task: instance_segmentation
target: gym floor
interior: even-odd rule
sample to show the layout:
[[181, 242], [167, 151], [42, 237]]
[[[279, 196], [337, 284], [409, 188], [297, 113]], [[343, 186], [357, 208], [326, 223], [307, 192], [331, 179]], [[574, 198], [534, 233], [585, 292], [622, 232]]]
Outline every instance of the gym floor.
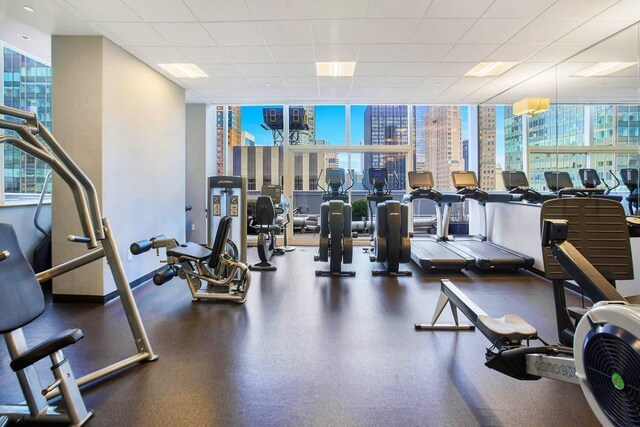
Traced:
[[[95, 412], [89, 426], [228, 425], [290, 426], [311, 425], [388, 426], [471, 425], [598, 425], [578, 386], [549, 380], [526, 382], [510, 378], [484, 367], [484, 352], [489, 343], [479, 332], [415, 332], [413, 323], [429, 321], [438, 296], [440, 276], [450, 278], [492, 316], [517, 313], [537, 327], [540, 336], [554, 342], [556, 334], [551, 283], [530, 273], [426, 275], [410, 263], [415, 276], [407, 278], [370, 277], [373, 266], [359, 248], [354, 249], [355, 278], [316, 278], [313, 271], [323, 265], [313, 262], [314, 247], [300, 247], [294, 252], [272, 258], [279, 269], [275, 272], [252, 273], [254, 280], [246, 304], [191, 302], [186, 283], [176, 279], [159, 288], [147, 283], [134, 291], [148, 334], [160, 360], [138, 366], [83, 391], [86, 405]], [[72, 326], [83, 329], [86, 338], [66, 351], [77, 377], [133, 354], [135, 350], [122, 308], [117, 300], [105, 305], [51, 304], [43, 316], [24, 329], [30, 343]], [[16, 378], [11, 370], [5, 345], [0, 350], [0, 403], [16, 403], [21, 399]], [[38, 364], [43, 384], [51, 377], [46, 361]], [[580, 297], [568, 294], [569, 305], [580, 305]], [[254, 261], [255, 249], [249, 249], [250, 262]], [[447, 308], [443, 320], [452, 320]]]

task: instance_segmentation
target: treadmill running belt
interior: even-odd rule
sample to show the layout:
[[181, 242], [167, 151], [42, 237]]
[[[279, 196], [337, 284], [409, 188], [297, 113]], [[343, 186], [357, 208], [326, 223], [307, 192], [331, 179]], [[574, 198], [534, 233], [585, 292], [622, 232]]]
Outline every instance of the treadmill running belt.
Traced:
[[414, 239], [411, 243], [411, 257], [424, 271], [437, 270], [459, 270], [466, 267], [469, 261], [444, 245], [435, 241]]
[[456, 240], [450, 243], [453, 248], [458, 248], [462, 251], [472, 256], [475, 260], [476, 264], [480, 269], [487, 270], [494, 268], [525, 268], [533, 265], [533, 259], [523, 257], [515, 255], [488, 242], [477, 240]]

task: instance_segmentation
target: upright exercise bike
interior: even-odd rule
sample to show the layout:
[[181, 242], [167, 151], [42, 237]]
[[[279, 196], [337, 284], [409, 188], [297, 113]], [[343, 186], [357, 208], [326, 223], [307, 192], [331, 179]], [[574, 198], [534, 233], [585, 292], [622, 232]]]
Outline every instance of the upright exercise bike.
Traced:
[[281, 207], [274, 207], [281, 203], [281, 187], [277, 185], [263, 185], [262, 190], [262, 195], [259, 196], [256, 202], [254, 216], [250, 225], [259, 231], [257, 244], [257, 248], [260, 262], [250, 266], [250, 270], [261, 271], [275, 271], [277, 267], [269, 262], [273, 255], [284, 255], [285, 249], [276, 247], [276, 232], [281, 231], [281, 226], [276, 223], [276, 215], [285, 213]]
[[353, 245], [351, 228], [352, 214], [352, 207], [348, 202], [348, 191], [353, 185], [353, 175], [349, 173], [351, 184], [348, 188], [344, 188], [346, 181], [345, 170], [341, 168], [328, 168], [325, 173], [327, 189], [317, 184], [324, 192], [322, 196], [323, 202], [321, 206], [319, 252], [314, 256], [314, 261], [330, 262], [330, 270], [316, 270], [316, 276], [355, 276], [355, 271], [342, 271], [342, 263], [348, 264], [352, 262]]
[[412, 271], [399, 271], [399, 263], [409, 263], [411, 255], [411, 245], [408, 226], [408, 205], [394, 200], [391, 192], [399, 186], [399, 179], [395, 173], [396, 184], [394, 188], [390, 188], [388, 181], [388, 172], [386, 168], [369, 168], [367, 173], [370, 187], [364, 186], [369, 191], [366, 197], [371, 217], [375, 206], [375, 224], [371, 234], [372, 247], [369, 251], [370, 262], [380, 262], [386, 266], [386, 270], [375, 270], [371, 272], [375, 276], [412, 276]]

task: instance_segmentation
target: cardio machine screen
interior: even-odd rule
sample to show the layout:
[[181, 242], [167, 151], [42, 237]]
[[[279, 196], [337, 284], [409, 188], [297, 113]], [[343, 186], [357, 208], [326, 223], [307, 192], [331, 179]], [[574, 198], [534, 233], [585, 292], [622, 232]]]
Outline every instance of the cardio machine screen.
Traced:
[[388, 173], [386, 168], [370, 168], [368, 171], [370, 185], [382, 185], [386, 182], [388, 177]]
[[459, 188], [457, 189], [468, 187], [477, 187], [477, 182], [475, 172], [471, 171], [459, 171], [457, 172], [452, 172], [452, 176], [454, 187]]
[[326, 171], [326, 182], [329, 184], [343, 184], [345, 181], [345, 170], [342, 168], [328, 168]]
[[281, 187], [278, 185], [263, 185], [261, 189], [261, 194], [267, 196], [269, 196], [272, 200], [273, 204], [276, 205], [280, 204], [281, 200]]
[[502, 176], [505, 187], [508, 190], [512, 190], [519, 187], [529, 187], [529, 183], [525, 173], [522, 171], [503, 171]]
[[409, 172], [408, 171], [409, 185], [412, 189], [425, 188], [433, 188], [434, 184], [433, 176], [431, 172], [424, 172], [413, 171]]
[[562, 172], [546, 171], [544, 174], [547, 186], [552, 192], [556, 192], [564, 188], [573, 188], [573, 183], [570, 176], [567, 172]]
[[593, 187], [594, 188], [600, 185], [601, 181], [596, 170], [594, 169], [579, 169], [579, 176], [581, 180], [583, 186], [589, 188]]
[[621, 169], [620, 173], [622, 178], [623, 184], [627, 186], [630, 185], [635, 186], [633, 185], [638, 185], [639, 175], [639, 169], [627, 168], [625, 169]]

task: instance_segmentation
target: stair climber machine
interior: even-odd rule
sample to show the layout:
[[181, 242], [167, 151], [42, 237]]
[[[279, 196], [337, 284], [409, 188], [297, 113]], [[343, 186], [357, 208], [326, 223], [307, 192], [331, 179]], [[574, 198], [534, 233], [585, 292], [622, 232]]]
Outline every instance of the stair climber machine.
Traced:
[[347, 276], [351, 277], [355, 276], [355, 271], [342, 271], [342, 263], [348, 264], [352, 263], [353, 245], [353, 237], [351, 229], [352, 207], [348, 202], [349, 198], [348, 191], [354, 185], [353, 177], [350, 171], [351, 185], [345, 189], [346, 177], [344, 168], [327, 168], [325, 174], [326, 189], [317, 184], [323, 191], [320, 218], [320, 231], [319, 252], [314, 256], [314, 261], [330, 262], [330, 270], [316, 270], [316, 276]]
[[273, 255], [282, 255], [286, 252], [284, 248], [276, 247], [276, 232], [280, 232], [282, 225], [277, 222], [277, 215], [281, 215], [285, 213], [282, 207], [277, 207], [281, 202], [281, 187], [277, 185], [263, 185], [261, 194], [256, 201], [254, 215], [250, 225], [259, 231], [257, 243], [257, 249], [260, 262], [250, 266], [250, 270], [263, 271], [275, 271], [277, 267], [269, 262]]
[[459, 271], [465, 268], [475, 260], [469, 256], [463, 257], [449, 247], [447, 242], [443, 241], [442, 237], [447, 234], [443, 231], [448, 227], [449, 212], [453, 203], [459, 203], [464, 200], [464, 196], [457, 194], [443, 194], [434, 189], [434, 182], [432, 173], [427, 171], [421, 172], [413, 171], [408, 173], [409, 185], [412, 191], [404, 196], [403, 203], [414, 203], [414, 219], [418, 204], [422, 200], [430, 200], [436, 204], [436, 234], [418, 235], [414, 233], [411, 239], [411, 259], [426, 272], [431, 272], [444, 270], [453, 271]]
[[462, 256], [471, 256], [475, 261], [475, 265], [481, 270], [495, 270], [529, 268], [535, 263], [533, 258], [488, 241], [487, 236], [486, 203], [505, 203], [511, 201], [513, 197], [509, 194], [485, 192], [478, 187], [475, 172], [471, 171], [452, 172], [453, 186], [458, 190], [458, 194], [462, 195], [467, 199], [475, 200], [478, 204], [479, 235], [445, 237], [452, 249]]
[[375, 211], [375, 221], [371, 236], [372, 247], [369, 251], [369, 258], [371, 262], [379, 262], [385, 264], [386, 270], [373, 270], [372, 275], [377, 276], [412, 276], [412, 271], [399, 271], [400, 264], [410, 262], [411, 256], [411, 244], [408, 226], [408, 205], [394, 200], [391, 192], [399, 186], [399, 180], [394, 171], [396, 183], [394, 188], [390, 187], [388, 181], [388, 172], [386, 168], [369, 168], [367, 172], [370, 187], [364, 186], [368, 191], [366, 197], [371, 219]]
[[545, 193], [541, 193], [536, 191], [531, 188], [525, 172], [521, 171], [503, 171], [502, 176], [505, 188], [513, 197], [513, 201], [526, 201], [527, 203], [538, 204], [544, 203], [547, 200], [557, 198], [557, 194]]
[[[519, 316], [511, 314], [498, 318], [491, 317], [486, 313], [449, 280], [441, 280], [441, 293], [431, 323], [414, 325], [417, 330], [479, 330], [492, 344], [485, 354], [487, 367], [519, 380], [537, 380], [544, 377], [580, 385], [589, 405], [601, 424], [607, 426], [640, 426], [640, 304], [640, 297], [626, 298], [619, 294], [613, 285], [590, 262], [591, 256], [586, 256], [573, 245], [573, 236], [580, 236], [573, 231], [573, 218], [581, 219], [572, 212], [571, 220], [542, 218], [542, 245], [549, 255], [587, 294], [597, 296], [594, 306], [585, 310], [577, 319], [577, 326], [570, 342], [559, 345], [549, 345], [539, 337], [536, 329]], [[449, 325], [435, 323], [448, 303], [451, 308], [455, 324]], [[558, 199], [546, 203], [562, 202], [548, 215], [562, 214], [562, 209], [575, 209], [570, 205], [575, 199]], [[604, 226], [615, 223], [617, 229], [624, 229], [624, 211], [605, 220]], [[597, 199], [581, 198], [580, 207], [596, 212], [599, 208]], [[470, 320], [472, 325], [458, 324], [458, 309]], [[541, 341], [541, 345], [529, 345], [534, 340]], [[609, 200], [601, 201], [609, 204], [616, 203]], [[613, 206], [602, 206], [609, 210]]]

